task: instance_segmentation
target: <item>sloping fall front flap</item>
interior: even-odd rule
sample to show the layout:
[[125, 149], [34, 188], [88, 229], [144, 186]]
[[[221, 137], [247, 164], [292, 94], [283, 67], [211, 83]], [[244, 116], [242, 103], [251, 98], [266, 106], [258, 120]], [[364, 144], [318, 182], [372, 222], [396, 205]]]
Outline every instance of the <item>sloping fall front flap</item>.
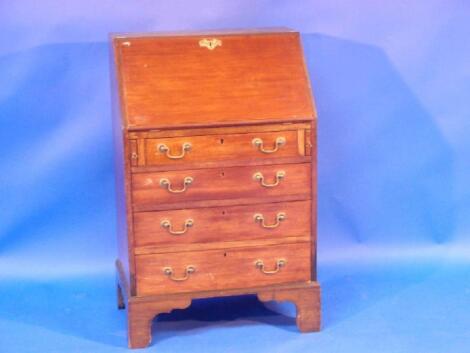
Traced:
[[118, 36], [113, 38], [115, 60], [120, 91], [124, 126], [129, 128], [191, 126], [230, 124], [249, 122], [272, 122], [309, 120], [315, 116], [315, 108], [313, 102], [298, 32], [269, 32], [175, 35]]

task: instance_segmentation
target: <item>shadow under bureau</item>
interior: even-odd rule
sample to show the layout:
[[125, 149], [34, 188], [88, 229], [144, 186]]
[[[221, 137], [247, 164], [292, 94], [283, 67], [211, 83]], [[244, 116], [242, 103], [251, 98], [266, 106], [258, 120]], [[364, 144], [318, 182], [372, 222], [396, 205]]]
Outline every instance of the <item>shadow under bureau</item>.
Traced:
[[316, 113], [302, 51], [299, 33], [283, 28], [268, 29], [222, 32], [115, 35], [111, 37], [111, 73], [116, 175], [118, 252], [117, 267], [118, 307], [128, 309], [128, 335], [130, 348], [145, 347], [151, 342], [151, 322], [157, 314], [188, 307], [192, 299], [255, 293], [261, 301], [292, 301], [297, 307], [297, 325], [302, 332], [320, 330], [320, 288], [316, 279]]

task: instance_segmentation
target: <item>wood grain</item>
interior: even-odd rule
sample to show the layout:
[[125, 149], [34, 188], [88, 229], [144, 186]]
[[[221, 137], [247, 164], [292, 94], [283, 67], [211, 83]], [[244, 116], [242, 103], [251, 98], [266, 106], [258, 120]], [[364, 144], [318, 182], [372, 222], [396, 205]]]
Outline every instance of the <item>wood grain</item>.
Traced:
[[[205, 200], [221, 200], [246, 198], [259, 199], [265, 197], [291, 195], [298, 196], [301, 200], [306, 195], [310, 196], [310, 183], [311, 173], [310, 164], [287, 164], [285, 165], [277, 165], [219, 168], [200, 170], [173, 171], [156, 173], [141, 173], [132, 175], [132, 196], [135, 210], [148, 210], [157, 205], [167, 205], [171, 203], [184, 202], [189, 206], [190, 201]], [[252, 177], [258, 172], [262, 173], [266, 183], [273, 184], [276, 180], [276, 173], [285, 171], [285, 176], [276, 187], [264, 187]], [[177, 190], [182, 190], [184, 186], [183, 182], [186, 177], [194, 178], [192, 184], [187, 186], [186, 191], [181, 193], [172, 193], [160, 185], [161, 179], [166, 179], [170, 181], [171, 187]]]
[[280, 288], [272, 291], [260, 292], [258, 294], [258, 298], [262, 301], [275, 301], [279, 302], [288, 301], [294, 303], [297, 311], [296, 316], [296, 324], [301, 332], [310, 332], [319, 331], [321, 327], [321, 306], [320, 287], [318, 286], [311, 286], [304, 288]]
[[155, 301], [145, 302], [131, 301], [128, 305], [128, 344], [129, 348], [143, 348], [148, 346], [151, 341], [151, 333], [152, 321], [156, 315], [163, 313], [168, 313], [175, 309], [183, 309], [188, 307], [191, 303], [191, 297], [184, 297], [176, 298], [166, 297]]
[[[188, 307], [192, 299], [256, 293], [261, 301], [292, 301], [297, 307], [297, 324], [302, 333], [320, 329], [320, 287], [316, 281], [317, 211], [317, 140], [316, 111], [298, 32], [279, 29], [262, 30], [132, 35], [112, 35], [111, 40], [111, 74], [116, 181], [118, 252], [117, 308], [127, 309], [129, 348], [142, 348], [150, 344], [152, 319], [160, 313]], [[254, 137], [262, 138], [265, 149], [273, 149], [276, 138], [283, 136], [287, 142], [276, 153], [263, 154], [251, 143]], [[171, 160], [157, 149], [160, 144], [167, 145], [172, 155], [180, 153], [183, 142], [191, 142], [191, 148], [182, 159]], [[267, 226], [275, 223], [278, 212], [285, 212], [288, 216], [274, 229], [265, 229], [253, 220], [254, 212], [262, 214]], [[173, 193], [160, 185], [160, 179], [167, 178], [173, 190], [180, 190], [187, 175], [194, 179], [185, 192]], [[276, 172], [285, 171], [285, 176], [274, 188], [264, 187], [252, 176], [262, 172], [264, 183], [276, 183]], [[222, 40], [222, 45], [213, 50], [198, 45], [203, 38]], [[193, 223], [183, 235], [168, 234], [180, 230], [190, 217]], [[162, 219], [169, 221], [171, 227], [161, 228]], [[194, 266], [196, 272], [186, 273], [187, 266]], [[287, 265], [278, 268], [281, 258]], [[261, 259], [264, 267], [254, 266]], [[171, 274], [163, 270], [171, 266]]]
[[126, 131], [122, 129], [124, 123], [122, 113], [122, 97], [120, 77], [117, 73], [120, 57], [114, 52], [115, 48], [110, 46], [111, 99], [112, 113], [113, 141], [115, 185], [116, 215], [116, 229], [118, 258], [122, 264], [124, 272], [131, 286], [131, 292], [135, 294], [134, 271], [134, 258], [133, 245], [131, 187], [131, 169], [129, 157], [131, 148], [129, 139]]
[[199, 40], [206, 38], [200, 35], [188, 36], [119, 37], [112, 40], [121, 57], [119, 73], [122, 77], [123, 91], [125, 98], [125, 115], [128, 126], [170, 126], [252, 122], [267, 120], [271, 121], [302, 120], [313, 118], [314, 109], [309, 90], [309, 85], [302, 57], [299, 34], [294, 32], [243, 35], [235, 34], [220, 34], [219, 38], [224, 43], [213, 51], [199, 46]]
[[[310, 233], [311, 220], [309, 214], [305, 214], [305, 210], [310, 208], [310, 201], [300, 201], [298, 202], [259, 204], [252, 205], [174, 210], [170, 210], [155, 212], [138, 212], [134, 214], [135, 247], [140, 247], [168, 245], [187, 245], [197, 243], [226, 242], [240, 240], [273, 239], [284, 237], [298, 236]], [[264, 226], [280, 225], [275, 228], [264, 228], [260, 222], [254, 219], [254, 214], [262, 214], [265, 220]], [[172, 224], [170, 229], [163, 227], [161, 223], [166, 220]], [[174, 236], [170, 231], [182, 231], [186, 229], [186, 233]], [[284, 220], [278, 221], [276, 217], [282, 212], [285, 216]], [[192, 226], [185, 227], [185, 223], [192, 219]]]
[[311, 263], [312, 267], [311, 274], [312, 275], [311, 280], [313, 281], [317, 281], [317, 245], [318, 205], [318, 197], [317, 193], [318, 187], [317, 158], [317, 126], [316, 122], [312, 122], [312, 127], [309, 133], [308, 139], [310, 142], [310, 151], [312, 171], [311, 184], [311, 207], [310, 211], [311, 219], [311, 245], [312, 243], [311, 256], [312, 261]]
[[[163, 254], [141, 255], [136, 256], [136, 267], [137, 295], [142, 296], [168, 293], [177, 293], [210, 290], [237, 288], [244, 288], [293, 282], [310, 281], [310, 242], [258, 248], [216, 250], [193, 252], [186, 252], [183, 257], [176, 254]], [[287, 263], [278, 273], [269, 275], [263, 273], [254, 265], [258, 259], [262, 260], [266, 265], [267, 270], [274, 270], [279, 259], [285, 259]], [[179, 282], [171, 280], [163, 271], [165, 267], [172, 267], [176, 278], [184, 277], [187, 266], [194, 266], [195, 272], [189, 275], [187, 280]]]
[[[298, 146], [298, 132], [294, 131], [273, 132], [233, 134], [223, 134], [200, 136], [191, 136], [168, 138], [145, 139], [145, 151], [142, 151], [145, 155], [146, 166], [170, 166], [180, 164], [200, 162], [214, 162], [240, 159], [247, 160], [252, 159], [261, 160], [285, 157], [305, 156], [304, 151], [299, 151]], [[260, 139], [263, 143], [263, 149], [270, 151], [277, 150], [269, 154], [261, 152], [260, 148], [252, 144], [253, 139]], [[280, 138], [285, 139], [285, 144], [276, 147], [276, 141]], [[183, 146], [190, 143], [192, 149], [183, 152]], [[168, 151], [160, 151], [159, 146], [167, 146]], [[169, 157], [181, 156], [183, 158], [173, 159]]]
[[310, 242], [311, 238], [309, 233], [295, 236], [261, 239], [240, 240], [232, 241], [216, 241], [205, 243], [179, 244], [170, 244], [136, 247], [134, 249], [136, 255], [147, 254], [156, 254], [163, 253], [167, 254], [172, 253], [178, 253], [178, 256], [184, 256], [184, 253], [190, 251], [218, 250], [253, 247], [262, 247], [285, 244]]
[[320, 289], [318, 282], [303, 282], [265, 286], [257, 286], [250, 288], [242, 288], [202, 291], [187, 293], [163, 294], [140, 296], [131, 296], [127, 290], [128, 286], [120, 261], [116, 261], [116, 268], [119, 288], [122, 288], [124, 307], [128, 309], [128, 343], [130, 348], [143, 348], [151, 344], [151, 328], [153, 318], [161, 313], [167, 313], [175, 309], [183, 309], [189, 306], [193, 299], [256, 294], [261, 301], [290, 301], [297, 307], [296, 322], [298, 327], [301, 332], [319, 331], [321, 322]]
[[300, 130], [309, 129], [311, 125], [311, 119], [309, 119], [304, 122], [297, 123], [287, 122], [279, 122], [274, 124], [261, 122], [253, 122], [241, 125], [219, 126], [200, 127], [196, 128], [185, 126], [179, 126], [176, 128], [167, 127], [155, 128], [145, 127], [147, 128], [128, 128], [129, 132], [128, 136], [132, 139], [163, 138], [186, 136], [202, 136], [218, 134], [235, 134], [261, 132], [277, 132], [293, 130]]
[[[164, 172], [172, 170], [185, 170], [206, 169], [223, 168], [247, 166], [277, 165], [280, 164], [297, 164], [310, 163], [311, 157], [309, 156], [285, 157], [275, 157], [261, 159], [251, 158], [244, 158], [242, 156], [238, 159], [230, 159], [219, 161], [202, 161], [191, 163], [177, 163], [170, 165], [166, 164], [150, 166], [131, 167], [132, 174], [154, 172]], [[145, 155], [138, 159], [145, 159]]]

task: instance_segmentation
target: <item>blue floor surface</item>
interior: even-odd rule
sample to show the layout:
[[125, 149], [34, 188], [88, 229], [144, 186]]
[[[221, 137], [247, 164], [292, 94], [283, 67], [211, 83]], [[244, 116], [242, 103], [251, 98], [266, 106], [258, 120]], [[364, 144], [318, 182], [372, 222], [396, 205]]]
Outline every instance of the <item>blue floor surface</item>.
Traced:
[[[320, 333], [301, 334], [296, 330], [293, 305], [269, 303], [266, 307], [251, 296], [202, 300], [195, 301], [188, 310], [178, 310], [160, 316], [153, 324], [153, 343], [142, 352], [182, 352], [186, 353], [257, 352], [306, 352], [443, 353], [470, 352], [470, 269], [468, 265], [446, 262], [424, 262], [418, 263], [407, 262], [388, 264], [381, 263], [345, 264], [323, 264], [319, 275], [323, 292], [323, 329]], [[116, 310], [114, 273], [104, 275], [76, 278], [40, 280], [21, 280], [5, 279], [0, 282], [0, 352], [94, 353], [127, 351], [125, 312]]]

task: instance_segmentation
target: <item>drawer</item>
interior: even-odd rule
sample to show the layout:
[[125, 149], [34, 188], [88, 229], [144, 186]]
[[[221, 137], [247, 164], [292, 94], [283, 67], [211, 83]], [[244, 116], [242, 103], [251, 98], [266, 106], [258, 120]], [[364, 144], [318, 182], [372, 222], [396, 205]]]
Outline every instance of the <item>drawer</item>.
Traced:
[[143, 140], [143, 152], [139, 151], [139, 155], [144, 154], [144, 166], [175, 165], [187, 163], [217, 162], [234, 160], [267, 159], [291, 157], [305, 156], [305, 130], [286, 130], [288, 131], [243, 133], [235, 134], [220, 134], [200, 136], [186, 136], [166, 138], [147, 138]]
[[161, 254], [142, 255], [136, 256], [136, 279], [138, 296], [199, 291], [257, 287], [261, 286], [293, 282], [309, 281], [311, 277], [311, 242], [304, 242], [259, 248], [257, 247], [238, 249], [216, 250]]
[[292, 199], [310, 199], [311, 168], [309, 163], [293, 164], [235, 167], [204, 169], [148, 173], [137, 173], [132, 175], [132, 198], [135, 211], [169, 208], [173, 202], [175, 208], [191, 208], [190, 202], [205, 200], [218, 200], [222, 201], [235, 200], [239, 203], [249, 200], [260, 203], [260, 198], [268, 198], [270, 202], [277, 197], [288, 196]]
[[199, 243], [237, 241], [247, 241], [259, 239], [271, 239], [275, 240], [284, 237], [292, 237], [310, 234], [311, 222], [311, 201], [292, 202], [221, 207], [169, 210], [154, 212], [140, 212], [134, 213], [134, 243], [136, 247], [185, 245]]

